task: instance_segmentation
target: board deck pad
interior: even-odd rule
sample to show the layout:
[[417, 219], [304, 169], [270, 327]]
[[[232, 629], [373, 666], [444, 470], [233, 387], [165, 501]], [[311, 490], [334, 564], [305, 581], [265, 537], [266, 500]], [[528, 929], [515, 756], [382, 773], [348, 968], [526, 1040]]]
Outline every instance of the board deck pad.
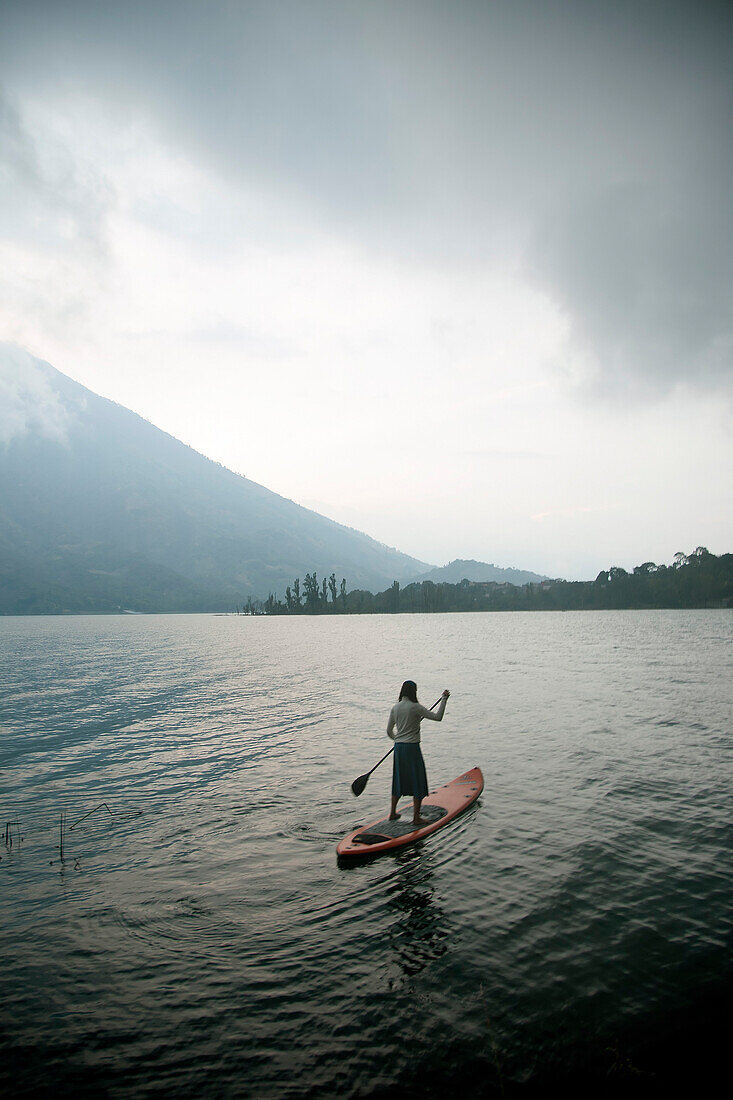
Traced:
[[[354, 839], [356, 842], [372, 844], [379, 840], [402, 837], [414, 832], [417, 828], [412, 822], [411, 816], [403, 814], [399, 819], [391, 820], [387, 818], [374, 824], [358, 834]], [[424, 805], [421, 809], [421, 817], [432, 824], [434, 822], [445, 816], [448, 811], [443, 807], [436, 805]]]
[[428, 837], [451, 821], [475, 802], [483, 790], [484, 782], [480, 769], [476, 767], [433, 791], [422, 802], [420, 813], [426, 824], [416, 827], [412, 822], [412, 806], [405, 806], [399, 819], [391, 821], [386, 817], [357, 828], [343, 838], [336, 847], [339, 860], [351, 860], [366, 856], [371, 857], [394, 851]]

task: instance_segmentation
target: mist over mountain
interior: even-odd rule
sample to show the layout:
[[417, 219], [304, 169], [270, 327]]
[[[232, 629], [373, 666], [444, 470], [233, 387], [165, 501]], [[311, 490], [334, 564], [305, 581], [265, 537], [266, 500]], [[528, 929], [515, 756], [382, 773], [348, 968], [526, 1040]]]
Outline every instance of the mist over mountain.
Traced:
[[406, 582], [424, 572], [427, 565], [300, 506], [210, 460], [128, 410], [87, 390], [49, 365], [12, 346], [0, 344], [0, 614], [69, 611], [207, 611], [232, 609], [250, 596], [262, 598], [310, 572], [346, 578], [348, 588], [381, 589], [396, 579]]
[[465, 579], [469, 581], [507, 583], [518, 586], [530, 583], [539, 583], [550, 578], [535, 573], [519, 569], [498, 567], [493, 564], [469, 560], [456, 559], [444, 566], [434, 568], [416, 578], [420, 581], [428, 580], [437, 583], [443, 582], [456, 584]]

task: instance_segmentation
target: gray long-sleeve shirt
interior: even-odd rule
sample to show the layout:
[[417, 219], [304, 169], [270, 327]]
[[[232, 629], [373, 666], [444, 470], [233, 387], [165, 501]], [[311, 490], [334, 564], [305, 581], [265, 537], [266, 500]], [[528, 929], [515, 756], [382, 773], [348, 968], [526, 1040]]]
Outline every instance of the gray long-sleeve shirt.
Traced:
[[387, 728], [387, 735], [397, 743], [420, 743], [420, 722], [424, 719], [441, 721], [445, 710], [447, 698], [443, 696], [436, 711], [431, 711], [420, 704], [404, 698], [391, 708]]

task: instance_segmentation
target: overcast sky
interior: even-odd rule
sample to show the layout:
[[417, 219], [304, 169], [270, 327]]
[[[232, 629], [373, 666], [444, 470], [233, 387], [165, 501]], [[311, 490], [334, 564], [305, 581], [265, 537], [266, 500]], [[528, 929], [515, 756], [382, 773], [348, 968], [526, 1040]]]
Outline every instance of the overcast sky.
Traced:
[[667, 560], [702, 543], [715, 553], [733, 551], [733, 111], [733, 21], [724, 4], [660, 2], [317, 0], [174, 0], [0, 0], [0, 339], [19, 344], [96, 392], [124, 404], [205, 454], [282, 494], [433, 564], [470, 557], [583, 580], [610, 566]]

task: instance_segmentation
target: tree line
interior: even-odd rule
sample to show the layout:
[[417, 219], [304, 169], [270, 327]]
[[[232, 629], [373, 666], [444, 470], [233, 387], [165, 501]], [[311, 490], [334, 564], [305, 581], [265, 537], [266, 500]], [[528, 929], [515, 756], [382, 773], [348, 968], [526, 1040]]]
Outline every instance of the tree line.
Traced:
[[643, 562], [630, 572], [616, 566], [601, 571], [594, 581], [567, 581], [559, 579], [517, 586], [508, 583], [463, 581], [456, 583], [414, 582], [403, 587], [396, 581], [386, 590], [376, 593], [358, 589], [348, 592], [345, 578], [337, 590], [335, 574], [319, 583], [316, 573], [306, 574], [302, 592], [299, 577], [286, 590], [284, 602], [271, 593], [265, 601], [249, 601], [242, 611], [252, 614], [379, 614], [475, 611], [656, 609], [733, 607], [733, 554], [714, 555], [701, 545], [690, 554], [678, 553], [670, 565]]
[[[329, 578], [323, 577], [320, 583], [316, 572], [306, 574], [301, 588], [301, 577], [296, 577], [291, 585], [286, 586], [284, 601], [279, 599], [277, 593], [270, 593], [266, 600], [257, 600], [249, 597], [241, 609], [242, 614], [303, 614], [346, 613], [347, 588], [346, 579], [342, 578], [339, 584], [333, 571]], [[236, 611], [240, 613], [239, 606]]]

